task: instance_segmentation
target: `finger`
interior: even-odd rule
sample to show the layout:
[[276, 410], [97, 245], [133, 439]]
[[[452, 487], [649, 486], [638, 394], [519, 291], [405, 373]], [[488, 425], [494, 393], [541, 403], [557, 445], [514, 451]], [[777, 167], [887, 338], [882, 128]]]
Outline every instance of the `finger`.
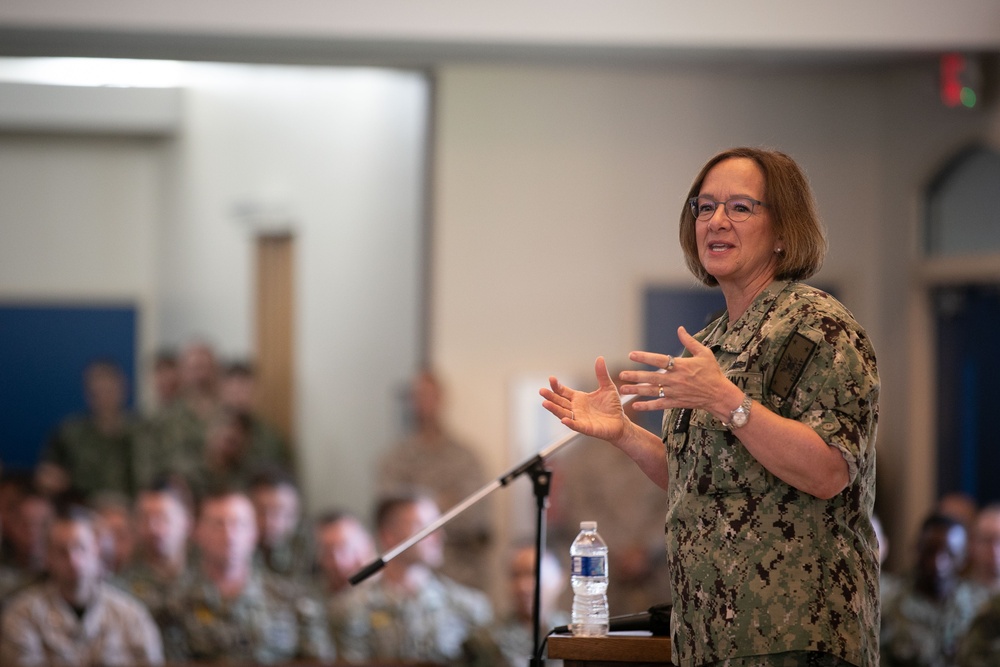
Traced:
[[599, 387], [604, 390], [615, 385], [607, 368], [606, 362], [603, 356], [599, 356], [595, 361], [595, 374], [597, 378]]
[[546, 401], [551, 403], [558, 407], [566, 409], [571, 405], [571, 400], [556, 393], [552, 389], [542, 388], [539, 393]]
[[670, 358], [670, 355], [640, 351], [634, 351], [629, 354], [629, 360], [655, 367], [660, 370], [665, 368]]
[[575, 416], [571, 408], [562, 406], [551, 401], [543, 401], [542, 407], [558, 418], [562, 421], [573, 420]]
[[549, 382], [552, 392], [556, 395], [567, 399], [571, 398], [573, 391], [572, 389], [560, 383], [556, 377], [550, 375]]
[[714, 355], [710, 349], [699, 342], [687, 332], [685, 328], [682, 326], [678, 328], [678, 337], [683, 346], [694, 356], [711, 356], [714, 360]]

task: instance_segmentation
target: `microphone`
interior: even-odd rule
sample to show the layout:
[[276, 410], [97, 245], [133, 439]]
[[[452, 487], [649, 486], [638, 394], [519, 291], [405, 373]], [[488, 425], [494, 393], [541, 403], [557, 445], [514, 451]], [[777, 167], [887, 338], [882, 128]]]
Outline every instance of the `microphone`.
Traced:
[[[609, 632], [647, 631], [656, 636], [670, 636], [670, 621], [672, 604], [659, 604], [650, 607], [648, 611], [611, 617], [609, 621]], [[572, 631], [567, 624], [553, 629], [550, 634], [568, 634]]]

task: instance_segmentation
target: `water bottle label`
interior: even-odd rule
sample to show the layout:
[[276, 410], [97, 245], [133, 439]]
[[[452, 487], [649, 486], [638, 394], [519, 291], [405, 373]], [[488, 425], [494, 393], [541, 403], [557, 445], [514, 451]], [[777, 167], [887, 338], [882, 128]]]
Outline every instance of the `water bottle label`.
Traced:
[[572, 556], [572, 576], [583, 576], [587, 577], [594, 576], [601, 577], [606, 576], [605, 566], [606, 562], [605, 557], [595, 556]]

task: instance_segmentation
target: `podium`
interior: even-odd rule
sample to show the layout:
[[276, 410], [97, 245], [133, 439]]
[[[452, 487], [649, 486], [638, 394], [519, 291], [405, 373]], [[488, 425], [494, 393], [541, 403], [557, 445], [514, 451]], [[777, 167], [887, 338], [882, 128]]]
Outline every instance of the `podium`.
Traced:
[[610, 634], [604, 637], [574, 637], [570, 635], [551, 635], [547, 641], [547, 658], [563, 660], [565, 667], [663, 667], [672, 665], [672, 653], [671, 640], [667, 637], [652, 636], [649, 632], [623, 632]]

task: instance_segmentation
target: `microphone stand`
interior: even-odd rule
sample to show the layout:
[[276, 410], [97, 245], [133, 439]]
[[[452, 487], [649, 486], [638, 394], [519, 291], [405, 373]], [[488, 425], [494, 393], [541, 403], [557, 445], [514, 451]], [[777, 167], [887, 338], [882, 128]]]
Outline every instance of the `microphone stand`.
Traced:
[[[534, 644], [530, 667], [541, 667], [545, 662], [539, 655], [541, 634], [540, 615], [541, 565], [545, 542], [545, 514], [551, 482], [551, 472], [545, 466], [546, 460], [562, 448], [584, 435], [572, 430], [565, 435], [468, 496], [427, 526], [371, 562], [349, 578], [351, 585], [357, 585], [384, 568], [387, 563], [449, 522], [464, 511], [500, 487], [506, 486], [525, 473], [532, 475], [537, 508], [536, 536], [535, 588], [533, 604]], [[619, 397], [623, 407], [638, 396], [628, 395]], [[659, 373], [666, 372], [662, 368]]]
[[551, 483], [551, 471], [545, 467], [545, 460], [584, 434], [571, 431], [533, 456], [525, 460], [464, 499], [427, 526], [371, 562], [349, 578], [351, 584], [356, 585], [378, 572], [390, 561], [446, 524], [461, 513], [499, 488], [508, 485], [523, 474], [528, 474], [532, 477], [537, 509], [536, 522], [536, 543], [535, 580], [533, 618], [534, 630], [534, 647], [531, 663], [532, 667], [541, 665], [545, 662], [537, 655], [541, 638], [540, 597], [541, 566], [545, 542], [545, 515]]

